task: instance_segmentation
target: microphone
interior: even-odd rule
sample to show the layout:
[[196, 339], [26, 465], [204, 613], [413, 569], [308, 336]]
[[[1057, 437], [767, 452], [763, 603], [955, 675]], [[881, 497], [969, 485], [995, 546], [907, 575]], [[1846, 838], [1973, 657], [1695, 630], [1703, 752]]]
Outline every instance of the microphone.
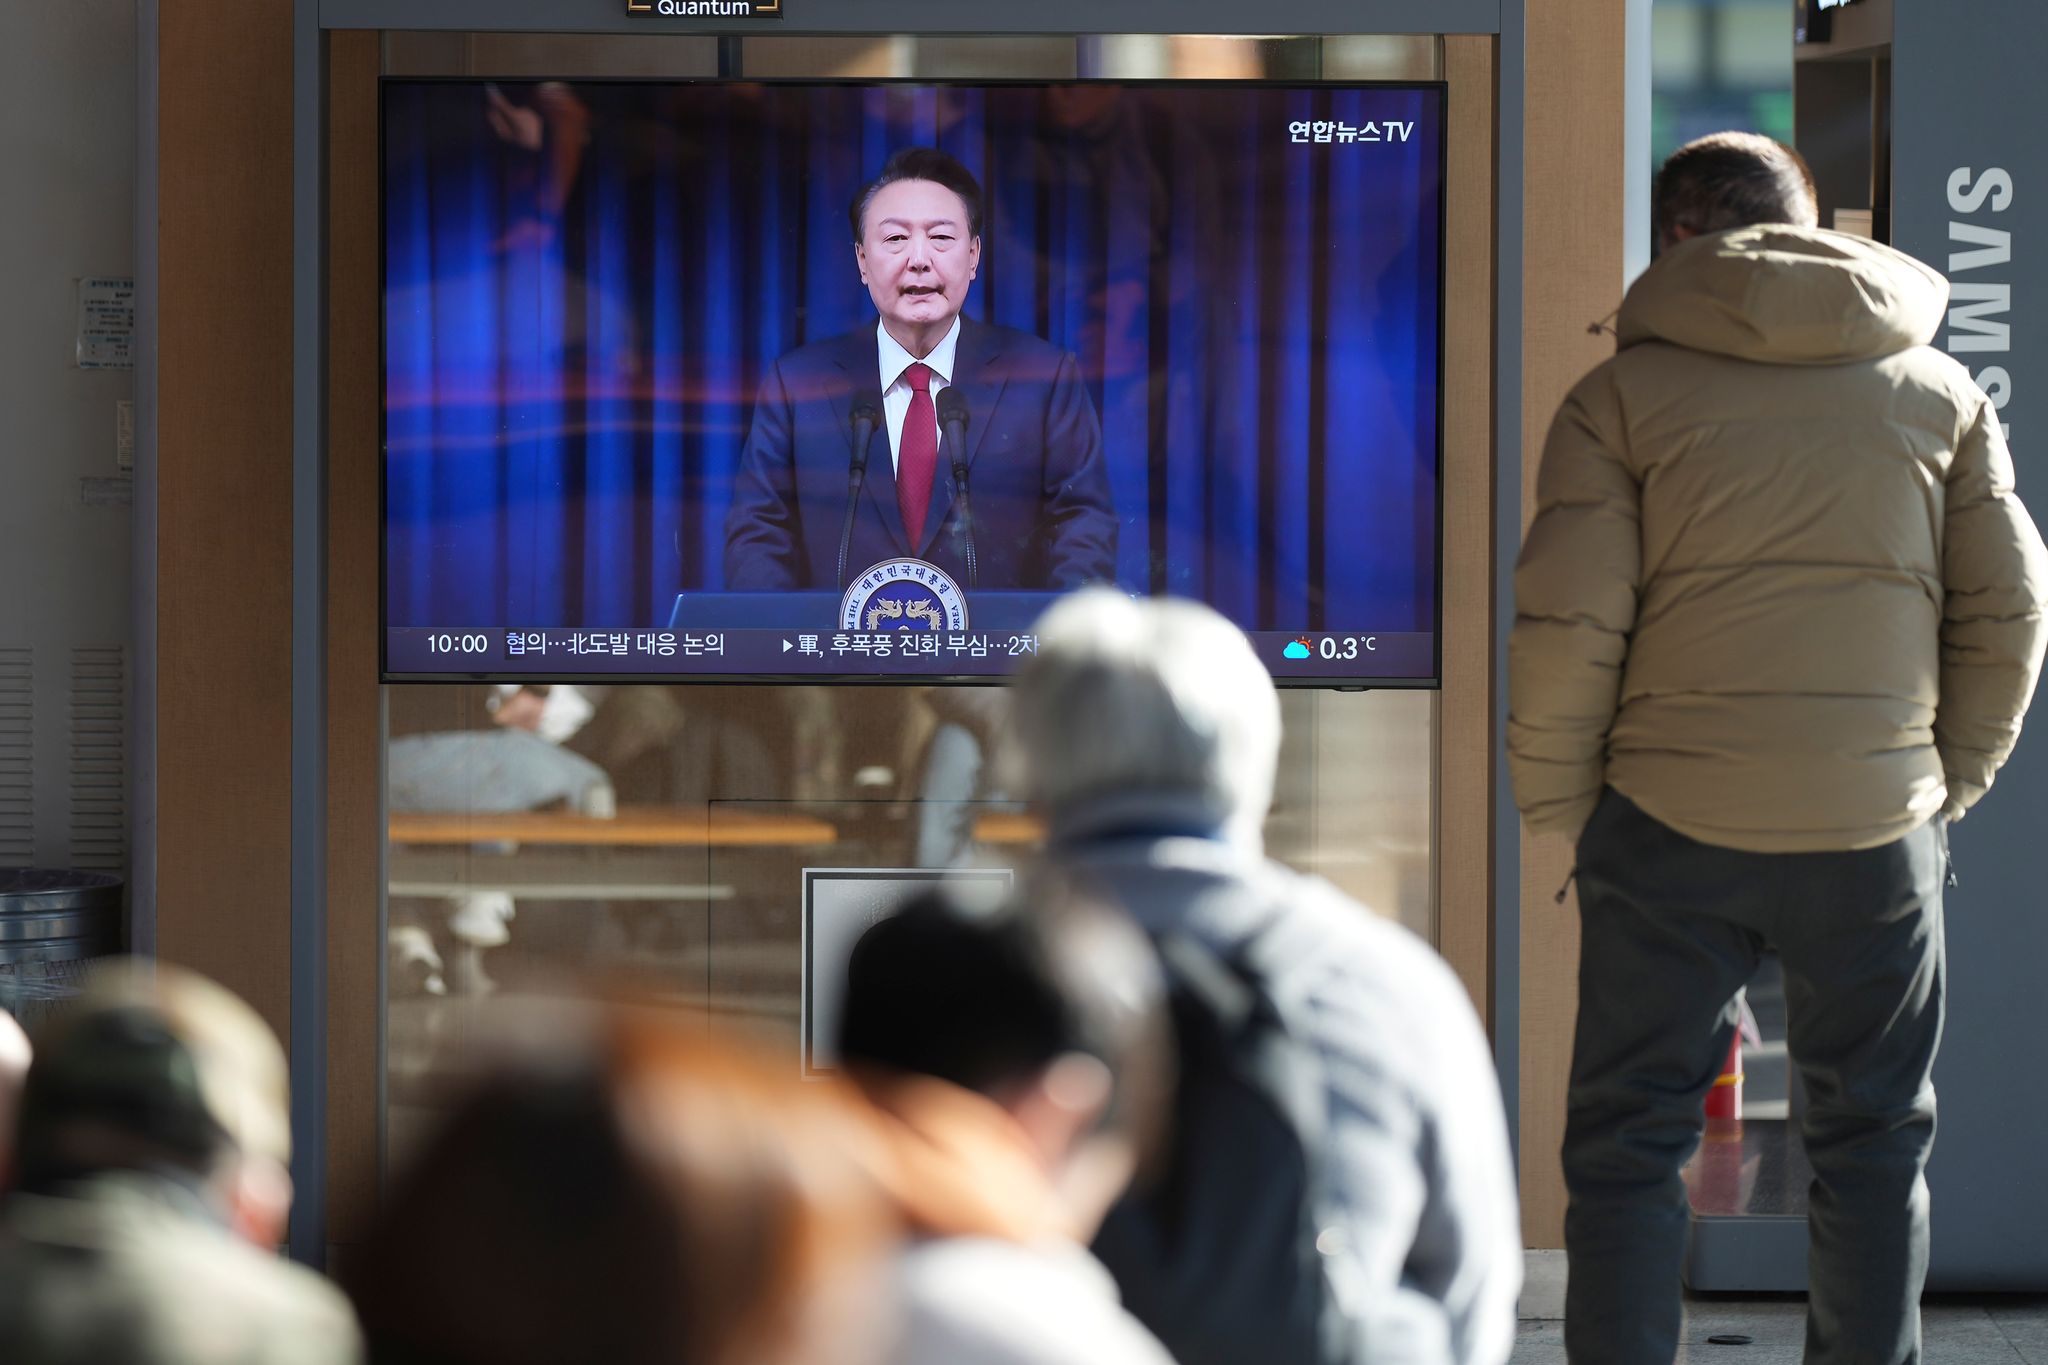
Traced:
[[839, 548], [836, 587], [843, 591], [847, 578], [847, 563], [856, 515], [858, 498], [863, 485], [870, 443], [881, 420], [879, 405], [874, 395], [862, 394], [851, 411], [852, 447], [849, 469], [849, 491]]
[[978, 589], [978, 566], [968, 492], [968, 478], [966, 434], [970, 414], [968, 403], [958, 387], [949, 385], [937, 397], [937, 415], [950, 459], [955, 497], [960, 522], [969, 590]]

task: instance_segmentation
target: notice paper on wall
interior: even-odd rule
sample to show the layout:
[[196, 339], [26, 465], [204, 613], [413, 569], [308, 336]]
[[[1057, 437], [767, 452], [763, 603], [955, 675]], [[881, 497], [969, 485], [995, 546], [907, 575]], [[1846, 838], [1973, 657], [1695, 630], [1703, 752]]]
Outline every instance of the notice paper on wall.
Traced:
[[83, 277], [77, 281], [78, 311], [75, 362], [80, 369], [134, 369], [135, 289], [133, 277]]
[[87, 476], [79, 478], [80, 505], [91, 507], [132, 506], [134, 481], [131, 475]]

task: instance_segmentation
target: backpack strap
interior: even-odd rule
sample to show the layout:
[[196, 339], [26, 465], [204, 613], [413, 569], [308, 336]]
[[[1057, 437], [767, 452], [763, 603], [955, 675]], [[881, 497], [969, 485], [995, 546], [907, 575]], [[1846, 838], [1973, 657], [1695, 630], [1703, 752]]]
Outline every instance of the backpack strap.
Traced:
[[1251, 931], [1220, 952], [1186, 930], [1175, 930], [1156, 939], [1157, 949], [1176, 988], [1191, 994], [1228, 1035], [1247, 1045], [1239, 1054], [1298, 1134], [1308, 1158], [1310, 1208], [1322, 1209], [1321, 1157], [1328, 1131], [1329, 1097], [1327, 1071], [1310, 1035], [1303, 1005], [1280, 987], [1286, 965], [1277, 958], [1274, 929], [1285, 916], [1288, 880], [1261, 868], [1251, 879], [1219, 880], [1207, 895], [1240, 899], [1249, 891], [1264, 903]]
[[1219, 956], [1193, 935], [1178, 930], [1156, 940], [1156, 948], [1174, 987], [1191, 994], [1227, 1035], [1236, 1036], [1249, 1026], [1263, 1003], [1258, 984], [1231, 959]]

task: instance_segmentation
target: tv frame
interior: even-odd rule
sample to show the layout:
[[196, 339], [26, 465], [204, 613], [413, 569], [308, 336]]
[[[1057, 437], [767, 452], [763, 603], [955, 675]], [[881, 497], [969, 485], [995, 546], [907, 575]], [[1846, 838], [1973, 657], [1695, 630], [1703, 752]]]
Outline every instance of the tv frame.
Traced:
[[[575, 685], [1004, 686], [1012, 674], [886, 673], [693, 673], [490, 670], [393, 671], [389, 666], [388, 427], [388, 236], [383, 194], [387, 157], [386, 92], [387, 86], [530, 84], [565, 78], [577, 85], [683, 86], [754, 85], [873, 88], [1044, 88], [1057, 85], [1103, 85], [1145, 88], [1252, 88], [1433, 91], [1439, 124], [1437, 155], [1436, 402], [1435, 406], [1433, 606], [1430, 623], [1432, 663], [1429, 677], [1391, 677], [1374, 674], [1291, 676], [1268, 672], [1276, 688], [1351, 692], [1388, 689], [1440, 691], [1443, 685], [1446, 360], [1451, 115], [1449, 81], [1443, 78], [1420, 80], [1320, 80], [1301, 78], [1076, 78], [882, 77], [612, 76], [563, 78], [541, 74], [421, 76], [382, 74], [378, 77], [378, 328], [377, 335], [378, 415], [377, 615], [379, 684], [466, 685], [508, 683]], [[632, 634], [659, 627], [627, 627]], [[1321, 635], [1358, 633], [1324, 630]]]

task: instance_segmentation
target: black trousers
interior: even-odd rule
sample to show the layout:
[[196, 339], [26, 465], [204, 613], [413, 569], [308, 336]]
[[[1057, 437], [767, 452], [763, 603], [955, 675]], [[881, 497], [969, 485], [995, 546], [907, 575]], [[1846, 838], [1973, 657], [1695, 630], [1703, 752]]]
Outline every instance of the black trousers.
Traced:
[[1811, 1100], [1802, 1132], [1813, 1169], [1807, 1361], [1879, 1365], [1920, 1360], [1919, 1298], [1928, 1260], [1928, 1196], [1923, 1174], [1936, 1128], [1931, 1072], [1941, 1032], [1946, 981], [1940, 900], [1947, 869], [1946, 828], [1938, 818], [1890, 845], [1852, 852], [1759, 854], [1708, 845], [1676, 833], [1609, 788], [1580, 837], [1577, 874], [1582, 930], [1579, 1008], [1563, 1159], [1569, 1193], [1566, 1346], [1574, 1365], [1664, 1365], [1674, 1358], [1681, 1321], [1680, 1274], [1689, 1225], [1680, 1171], [1701, 1138], [1703, 1101], [1725, 1057], [1736, 1022], [1735, 995], [1754, 973], [1766, 945], [1779, 952], [1785, 972], [1791, 1050]]

